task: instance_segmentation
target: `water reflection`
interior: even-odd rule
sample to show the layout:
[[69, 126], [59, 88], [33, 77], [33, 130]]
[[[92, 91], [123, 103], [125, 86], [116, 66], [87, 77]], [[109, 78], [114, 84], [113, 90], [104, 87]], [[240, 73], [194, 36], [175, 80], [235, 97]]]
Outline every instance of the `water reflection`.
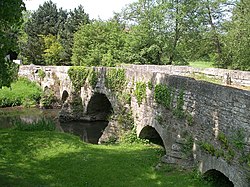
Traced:
[[52, 119], [56, 124], [57, 130], [64, 132], [73, 134], [78, 136], [84, 141], [90, 143], [97, 144], [99, 139], [101, 136], [103, 131], [108, 124], [108, 121], [96, 121], [92, 122], [82, 121], [74, 121], [65, 123], [59, 122], [58, 117], [59, 109], [46, 109], [30, 108], [26, 108], [15, 107], [11, 108], [0, 108], [0, 129], [6, 128], [10, 128], [13, 126], [12, 123], [15, 120], [19, 120], [23, 121], [27, 123], [31, 123], [40, 119], [44, 118], [50, 120]]
[[103, 131], [108, 124], [108, 122], [106, 121], [102, 121], [86, 122], [72, 121], [74, 122], [60, 123], [60, 125], [61, 127], [64, 132], [71, 133], [78, 136], [85, 142], [91, 143], [93, 144], [97, 144], [99, 139], [101, 136]]

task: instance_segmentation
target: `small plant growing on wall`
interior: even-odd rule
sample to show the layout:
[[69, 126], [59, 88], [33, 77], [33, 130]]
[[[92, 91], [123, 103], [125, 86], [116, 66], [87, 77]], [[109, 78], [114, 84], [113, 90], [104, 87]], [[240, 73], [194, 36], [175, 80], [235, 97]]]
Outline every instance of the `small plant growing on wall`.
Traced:
[[42, 80], [45, 78], [46, 74], [42, 69], [39, 69], [38, 72], [38, 77]]
[[171, 89], [165, 85], [161, 84], [157, 84], [155, 87], [154, 97], [156, 102], [159, 104], [163, 105], [165, 108], [170, 109], [171, 107]]
[[92, 69], [89, 69], [88, 78], [87, 76], [88, 81], [93, 89], [94, 88], [95, 88], [98, 81], [99, 73], [98, 75], [98, 71], [97, 73], [94, 68], [90, 68]]
[[184, 112], [183, 108], [184, 104], [184, 92], [185, 91], [181, 90], [178, 95], [177, 98], [176, 108], [175, 108], [173, 112], [175, 116], [177, 116], [179, 118], [183, 118], [184, 116]]
[[85, 67], [80, 66], [78, 67], [72, 67], [68, 70], [68, 74], [72, 83], [74, 88], [75, 88], [76, 91], [80, 91], [81, 88], [84, 84], [88, 76], [89, 72], [87, 68]]
[[106, 74], [105, 84], [107, 88], [108, 88], [115, 92], [116, 91], [121, 91], [119, 92], [123, 91], [123, 90], [126, 85], [126, 79], [125, 70], [123, 69], [109, 69]]
[[146, 83], [142, 82], [137, 82], [136, 85], [135, 94], [137, 101], [137, 102], [139, 105], [143, 103], [142, 102], [145, 98], [146, 100]]

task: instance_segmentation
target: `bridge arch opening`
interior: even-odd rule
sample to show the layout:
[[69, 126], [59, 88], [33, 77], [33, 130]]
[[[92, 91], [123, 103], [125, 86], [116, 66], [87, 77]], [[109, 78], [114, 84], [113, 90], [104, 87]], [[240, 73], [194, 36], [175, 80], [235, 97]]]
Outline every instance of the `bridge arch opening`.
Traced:
[[113, 111], [112, 106], [110, 102], [106, 96], [105, 94], [99, 93], [94, 93], [94, 94], [91, 98], [87, 106], [87, 115], [93, 116], [97, 119], [103, 120], [107, 120], [107, 118], [112, 112]]
[[147, 139], [151, 142], [153, 143], [161, 146], [164, 147], [164, 145], [163, 141], [161, 137], [154, 127], [149, 126], [145, 126], [141, 131], [139, 135], [139, 138], [143, 139]]
[[109, 122], [109, 116], [112, 114], [113, 110], [112, 106], [109, 100], [105, 94], [99, 93], [94, 93], [89, 102], [88, 102], [86, 114], [90, 121], [87, 122], [86, 130], [86, 134], [84, 140], [84, 141], [95, 144], [98, 144], [99, 140], [103, 134], [104, 130], [108, 126]]
[[68, 99], [69, 95], [67, 91], [65, 89], [62, 94], [62, 98], [61, 99], [63, 103]]
[[231, 182], [227, 176], [226, 176], [221, 172], [215, 169], [213, 169], [206, 171], [203, 175], [205, 180], [209, 181], [213, 186], [226, 187], [234, 187], [234, 185], [232, 181]]

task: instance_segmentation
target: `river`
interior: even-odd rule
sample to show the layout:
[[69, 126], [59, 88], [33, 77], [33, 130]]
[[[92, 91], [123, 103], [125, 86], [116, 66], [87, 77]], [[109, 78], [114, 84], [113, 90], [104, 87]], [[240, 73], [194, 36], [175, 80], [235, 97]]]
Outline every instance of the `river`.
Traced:
[[17, 120], [21, 120], [28, 123], [31, 123], [35, 121], [43, 118], [48, 120], [52, 120], [55, 122], [57, 131], [69, 133], [79, 136], [81, 140], [88, 143], [97, 144], [99, 139], [101, 136], [103, 131], [108, 124], [108, 122], [106, 121], [97, 121], [93, 122], [79, 121], [74, 121], [63, 123], [58, 121], [58, 115], [60, 111], [60, 109], [46, 109], [32, 108], [14, 107], [11, 107], [7, 108], [0, 108], [0, 129], [13, 127], [13, 121]]

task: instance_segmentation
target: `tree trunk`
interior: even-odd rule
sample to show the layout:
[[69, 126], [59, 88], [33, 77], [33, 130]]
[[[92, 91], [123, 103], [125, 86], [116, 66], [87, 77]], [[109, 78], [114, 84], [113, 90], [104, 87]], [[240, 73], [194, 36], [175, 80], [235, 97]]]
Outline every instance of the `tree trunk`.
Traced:
[[208, 11], [208, 16], [209, 20], [208, 20], [210, 25], [212, 29], [213, 35], [213, 40], [218, 56], [219, 60], [221, 60], [222, 52], [221, 44], [219, 38], [217, 34], [216, 27], [213, 21], [212, 12], [210, 7], [209, 4], [210, 3], [209, 0], [207, 0], [207, 3], [206, 7]]
[[176, 5], [176, 11], [175, 26], [175, 34], [173, 43], [173, 47], [169, 58], [169, 64], [172, 65], [174, 58], [177, 45], [179, 38], [180, 29], [179, 28], [179, 21], [178, 17], [179, 13], [179, 0], [177, 0], [176, 3], [177, 7]]

